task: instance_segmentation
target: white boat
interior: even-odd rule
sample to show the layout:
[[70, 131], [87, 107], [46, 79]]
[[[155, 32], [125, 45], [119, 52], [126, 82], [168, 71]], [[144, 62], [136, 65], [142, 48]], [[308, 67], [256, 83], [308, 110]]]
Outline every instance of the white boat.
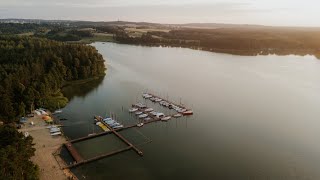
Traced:
[[56, 133], [51, 133], [51, 136], [55, 136], [63, 134], [60, 132], [54, 132]]
[[58, 114], [64, 112], [60, 109], [57, 110], [52, 113], [53, 114]]
[[125, 126], [122, 125], [117, 126], [113, 127], [113, 129], [123, 128]]
[[172, 116], [175, 118], [183, 117], [182, 116], [182, 114], [179, 113]]
[[51, 128], [50, 131], [50, 133], [60, 132], [60, 128]]
[[144, 118], [145, 121], [148, 121], [152, 119], [149, 117]]
[[139, 111], [134, 113], [137, 115], [139, 115], [143, 113], [144, 112]]
[[92, 136], [97, 134], [95, 133], [92, 133], [88, 134], [88, 136]]
[[155, 101], [157, 102], [161, 102], [163, 100], [159, 98], [156, 98]]
[[154, 110], [151, 108], [146, 109], [144, 111], [146, 112], [150, 112]]
[[96, 124], [98, 127], [101, 123], [102, 122], [97, 122]]
[[129, 109], [129, 112], [132, 113], [138, 111], [138, 108], [133, 108]]
[[141, 127], [145, 124], [143, 123], [139, 123], [138, 122], [137, 127]]
[[57, 128], [59, 126], [53, 125], [49, 125], [51, 126], [47, 126], [46, 129]]
[[143, 98], [147, 99], [152, 97], [152, 95], [145, 93], [141, 96], [143, 96]]
[[166, 116], [162, 113], [157, 113], [156, 116], [158, 118], [162, 118]]
[[182, 109], [178, 110], [179, 113], [183, 113], [187, 111], [187, 109]]
[[168, 116], [161, 118], [161, 121], [167, 121], [171, 119], [171, 116]]
[[146, 108], [146, 105], [142, 103], [137, 103], [133, 105], [137, 107], [140, 108]]
[[142, 114], [137, 117], [141, 118], [145, 118], [149, 116], [146, 114]]

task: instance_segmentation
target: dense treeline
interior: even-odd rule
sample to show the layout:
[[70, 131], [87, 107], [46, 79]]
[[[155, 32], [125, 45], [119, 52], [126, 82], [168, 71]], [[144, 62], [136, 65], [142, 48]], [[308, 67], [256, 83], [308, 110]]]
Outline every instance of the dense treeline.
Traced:
[[39, 34], [38, 37], [44, 37], [52, 40], [61, 41], [79, 41], [83, 38], [88, 37], [93, 37], [93, 34], [89, 31], [73, 29], [67, 29], [62, 27], [58, 27], [50, 30], [47, 34], [43, 35]]
[[39, 31], [44, 28], [48, 27], [49, 25], [44, 24], [40, 26], [41, 25], [36, 24], [26, 23], [26, 24], [8, 23], [0, 23], [0, 34], [18, 34], [30, 32], [34, 32]]
[[5, 126], [0, 126], [0, 179], [7, 180], [21, 180], [19, 179], [32, 180], [39, 179], [39, 168], [30, 161], [30, 159], [34, 154], [35, 150], [32, 143], [33, 139], [31, 136], [25, 137], [20, 133], [13, 127], [8, 125], [3, 125]]
[[177, 46], [194, 48], [217, 52], [221, 52], [244, 55], [268, 54], [273, 53], [282, 55], [291, 54], [297, 54], [302, 55], [309, 54], [313, 54], [319, 57], [320, 47], [320, 31], [315, 29], [305, 29], [283, 28], [220, 28], [218, 29], [185, 29], [173, 30], [169, 32], [150, 32], [140, 37], [131, 37], [124, 31], [117, 32], [116, 37], [116, 41], [123, 43], [151, 45], [160, 45]]
[[0, 98], [0, 118], [8, 122], [12, 121], [17, 117], [23, 115], [33, 107], [37, 107], [42, 106], [50, 109], [57, 108], [59, 100], [63, 99], [59, 91], [65, 81], [69, 81], [89, 78], [103, 75], [105, 68], [103, 58], [94, 47], [78, 44], [70, 44], [38, 38], [5, 36], [0, 36]]

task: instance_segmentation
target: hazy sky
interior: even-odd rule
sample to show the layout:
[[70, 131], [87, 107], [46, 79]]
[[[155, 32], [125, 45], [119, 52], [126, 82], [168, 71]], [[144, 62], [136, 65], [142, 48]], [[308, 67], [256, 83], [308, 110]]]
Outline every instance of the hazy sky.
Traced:
[[125, 21], [141, 21], [165, 23], [187, 23], [194, 22], [209, 23], [207, 22], [218, 23], [252, 24], [295, 26], [320, 26], [320, 0], [0, 0], [0, 18], [24, 18], [47, 19], [62, 20], [60, 19], [77, 20], [110, 21], [119, 19]]

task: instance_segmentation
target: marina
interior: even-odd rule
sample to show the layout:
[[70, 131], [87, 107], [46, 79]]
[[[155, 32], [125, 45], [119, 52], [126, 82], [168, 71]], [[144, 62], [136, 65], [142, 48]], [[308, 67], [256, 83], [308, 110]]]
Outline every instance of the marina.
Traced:
[[[127, 111], [133, 114], [139, 119], [139, 123], [126, 126], [123, 125], [113, 118], [111, 117], [94, 116], [95, 124], [100, 127], [104, 131], [100, 133], [90, 134], [87, 136], [75, 139], [68, 142], [64, 144], [66, 148], [74, 160], [74, 162], [66, 166], [62, 169], [71, 168], [103, 158], [109, 157], [116, 154], [130, 150], [134, 150], [139, 156], [143, 156], [143, 152], [139, 149], [132, 143], [124, 137], [118, 132], [127, 129], [139, 127], [140, 128], [147, 124], [160, 121], [169, 121], [172, 117], [177, 118], [184, 116], [193, 114], [193, 111], [186, 108], [181, 105], [175, 104], [169, 101], [165, 101], [161, 98], [151, 94], [144, 93], [143, 97], [147, 99], [152, 98], [154, 102], [160, 103], [164, 103], [169, 104], [168, 108], [174, 108], [178, 113], [171, 115], [166, 115], [160, 112], [157, 112], [152, 108], [142, 103], [137, 103], [132, 105], [132, 108]], [[127, 145], [127, 147], [118, 149], [111, 152], [104, 153], [88, 159], [84, 159], [72, 144], [78, 142], [87, 140], [106, 135], [113, 133], [116, 137]], [[52, 133], [59, 132], [61, 131], [56, 127], [51, 127]], [[180, 110], [185, 109], [182, 113], [179, 113]], [[187, 114], [185, 112], [192, 112]]]

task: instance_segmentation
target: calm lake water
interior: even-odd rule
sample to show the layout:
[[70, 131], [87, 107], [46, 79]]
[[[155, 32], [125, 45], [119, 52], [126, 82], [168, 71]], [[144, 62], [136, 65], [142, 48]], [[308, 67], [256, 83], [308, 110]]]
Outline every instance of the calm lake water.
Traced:
[[[127, 112], [133, 102], [142, 101], [141, 93], [147, 90], [176, 102], [180, 102], [194, 110], [195, 114], [191, 117], [149, 124], [141, 128], [122, 131], [121, 133], [140, 148], [144, 153], [143, 157], [138, 156], [133, 150], [72, 169], [82, 179], [245, 179], [320, 179], [320, 170], [320, 61], [312, 56], [261, 56], [251, 57], [212, 53], [181, 48], [144, 47], [109, 43], [92, 43], [104, 57], [108, 68], [106, 76], [102, 79], [86, 84], [66, 88], [65, 92], [71, 100], [60, 116], [70, 119], [65, 122], [65, 134], [71, 139], [102, 131], [93, 124], [93, 115], [103, 115], [114, 113], [119, 121], [127, 125], [137, 123], [136, 118]], [[88, 158], [127, 146], [111, 135], [74, 144], [82, 156]], [[147, 101], [147, 105], [165, 113], [171, 112]], [[152, 143], [142, 144], [151, 138]]]

